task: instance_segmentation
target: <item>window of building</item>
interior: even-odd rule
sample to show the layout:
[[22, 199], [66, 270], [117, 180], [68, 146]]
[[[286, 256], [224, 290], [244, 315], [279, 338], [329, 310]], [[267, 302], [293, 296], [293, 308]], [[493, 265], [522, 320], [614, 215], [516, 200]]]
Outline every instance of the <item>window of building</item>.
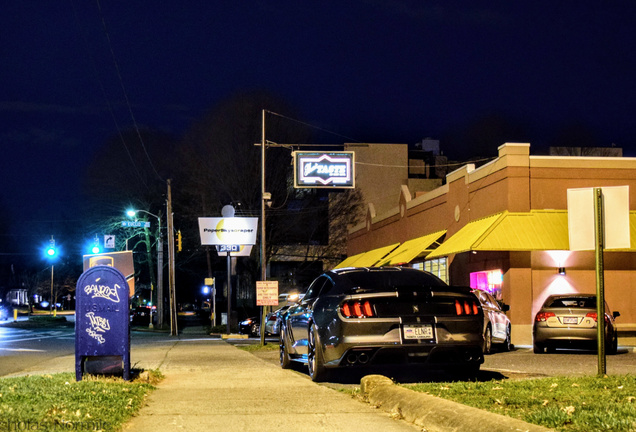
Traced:
[[441, 258], [435, 259], [417, 263], [413, 263], [412, 267], [431, 273], [435, 275], [445, 282], [449, 283], [448, 277], [447, 264], [447, 260], [446, 256]]
[[470, 274], [470, 287], [474, 289], [478, 289], [486, 292], [492, 295], [496, 300], [501, 300], [502, 298], [503, 274], [501, 270], [492, 270], [488, 271], [474, 272]]

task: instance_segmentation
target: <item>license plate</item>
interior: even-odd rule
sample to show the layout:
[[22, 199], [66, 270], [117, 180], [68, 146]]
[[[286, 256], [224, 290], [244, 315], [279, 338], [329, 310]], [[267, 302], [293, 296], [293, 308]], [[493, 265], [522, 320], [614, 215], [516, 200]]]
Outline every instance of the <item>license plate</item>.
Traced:
[[433, 339], [434, 335], [433, 334], [433, 326], [430, 324], [423, 325], [404, 325], [404, 339]]
[[564, 317], [563, 320], [563, 324], [578, 324], [578, 318], [576, 317]]

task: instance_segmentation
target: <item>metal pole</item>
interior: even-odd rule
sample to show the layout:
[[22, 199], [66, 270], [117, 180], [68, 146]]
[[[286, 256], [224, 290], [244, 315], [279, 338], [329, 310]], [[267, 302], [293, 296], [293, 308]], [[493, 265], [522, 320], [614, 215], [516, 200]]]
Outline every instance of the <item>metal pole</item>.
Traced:
[[[266, 255], [266, 200], [265, 196], [266, 192], [266, 186], [265, 182], [266, 178], [266, 125], [265, 120], [266, 114], [266, 110], [262, 110], [262, 126], [261, 149], [261, 281], [267, 281], [266, 268], [267, 264]], [[264, 329], [266, 316], [266, 307], [262, 307], [260, 330], [260, 342], [263, 346], [265, 342], [265, 333]]]
[[157, 299], [156, 303], [157, 309], [157, 324], [159, 328], [163, 327], [164, 296], [163, 281], [163, 243], [161, 227], [161, 218], [157, 216], [158, 222], [158, 232], [157, 255]]
[[54, 301], [53, 297], [54, 285], [54, 265], [51, 265], [51, 293], [50, 298], [50, 315], [54, 314], [53, 313], [53, 305]]
[[603, 259], [604, 241], [604, 233], [603, 196], [601, 188], [594, 188], [595, 204], [595, 241], [596, 275], [597, 319], [597, 338], [598, 360], [598, 375], [603, 377], [606, 373], [605, 335], [605, 316], [604, 283], [604, 263]]
[[232, 297], [231, 274], [231, 257], [229, 247], [226, 253], [227, 255], [227, 334], [231, 334], [231, 301]]
[[175, 336], [178, 335], [176, 302], [174, 260], [174, 231], [172, 207], [171, 186], [171, 180], [167, 179], [167, 221], [168, 243], [168, 255], [169, 277], [169, 292], [170, 314], [171, 336]]

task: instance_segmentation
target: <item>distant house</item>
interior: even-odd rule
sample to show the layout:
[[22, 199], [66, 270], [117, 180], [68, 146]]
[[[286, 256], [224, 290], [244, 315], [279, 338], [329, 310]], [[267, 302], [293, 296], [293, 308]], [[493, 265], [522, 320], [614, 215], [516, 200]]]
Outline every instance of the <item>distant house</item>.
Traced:
[[7, 292], [7, 294], [5, 298], [7, 303], [17, 306], [26, 305], [28, 304], [28, 289], [12, 289]]

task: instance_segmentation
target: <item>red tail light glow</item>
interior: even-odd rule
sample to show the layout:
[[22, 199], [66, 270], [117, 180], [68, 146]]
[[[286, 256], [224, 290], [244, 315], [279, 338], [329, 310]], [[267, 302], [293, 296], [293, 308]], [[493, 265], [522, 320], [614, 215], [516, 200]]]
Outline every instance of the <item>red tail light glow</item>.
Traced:
[[341, 313], [345, 318], [371, 318], [376, 316], [376, 315], [371, 304], [367, 299], [366, 301], [360, 300], [348, 300], [343, 303], [340, 307]]
[[546, 321], [548, 318], [557, 316], [552, 312], [540, 312], [536, 314], [535, 321], [540, 322]]
[[[590, 312], [586, 314], [586, 317], [593, 318], [596, 323], [597, 321], [598, 316], [596, 312]], [[606, 314], [605, 316], [605, 322], [607, 323], [609, 322], [609, 318]]]
[[462, 302], [456, 299], [455, 302], [455, 311], [458, 316], [463, 315], [479, 315], [479, 308], [476, 302], [474, 300], [471, 304], [467, 299]]

